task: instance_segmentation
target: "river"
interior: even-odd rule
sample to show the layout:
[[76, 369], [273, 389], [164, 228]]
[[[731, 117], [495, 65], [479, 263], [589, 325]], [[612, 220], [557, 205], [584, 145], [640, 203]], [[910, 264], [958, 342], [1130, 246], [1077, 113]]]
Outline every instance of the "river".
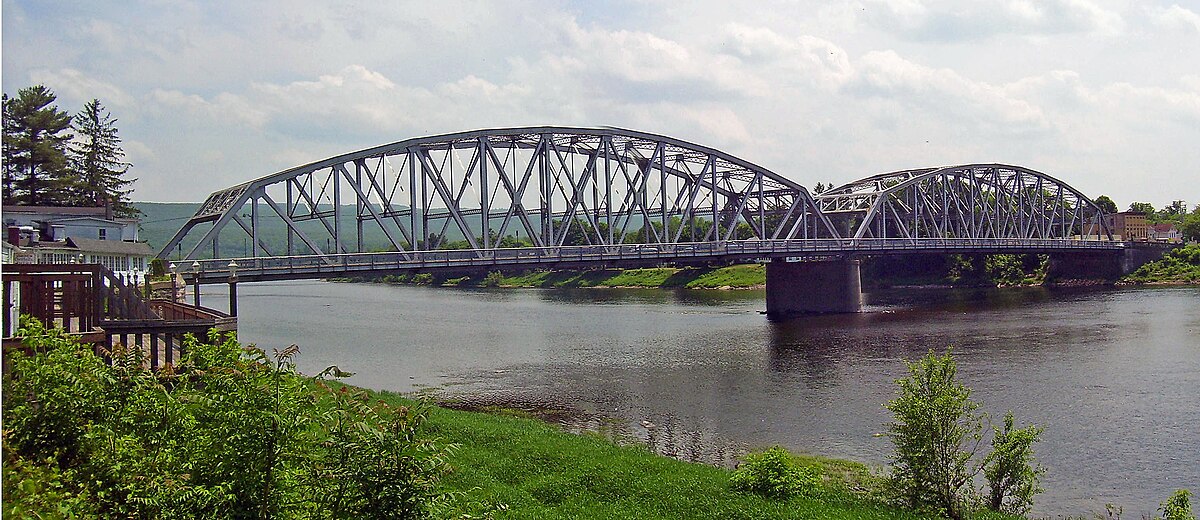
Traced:
[[[1020, 423], [1031, 422], [1046, 427], [1036, 457], [1047, 469], [1034, 512], [1039, 515], [1090, 515], [1110, 503], [1122, 505], [1128, 518], [1151, 512], [1177, 487], [1200, 492], [1200, 287], [1109, 290], [896, 290], [869, 294], [863, 314], [808, 317], [773, 324], [760, 314], [765, 305], [762, 291], [570, 290], [461, 289], [318, 282], [288, 282], [239, 285], [240, 338], [268, 349], [300, 344], [299, 369], [312, 374], [332, 364], [356, 374], [347, 381], [364, 387], [399, 391], [430, 390], [483, 403], [520, 404], [565, 409], [623, 435], [642, 439], [661, 452], [686, 459], [728, 464], [746, 449], [778, 444], [793, 450], [884, 465], [892, 446], [882, 434], [890, 414], [881, 406], [894, 395], [894, 380], [907, 374], [902, 361], [953, 346], [961, 380], [973, 389], [973, 398], [998, 421], [1011, 408]], [[221, 309], [226, 298], [220, 288], [205, 288], [205, 304]]]

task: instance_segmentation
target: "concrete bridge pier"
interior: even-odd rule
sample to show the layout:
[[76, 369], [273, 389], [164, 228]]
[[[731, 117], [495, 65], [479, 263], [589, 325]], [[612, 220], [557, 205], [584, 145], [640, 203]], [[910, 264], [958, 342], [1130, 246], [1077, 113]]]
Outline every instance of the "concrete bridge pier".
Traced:
[[777, 259], [768, 263], [766, 269], [766, 298], [768, 318], [774, 319], [803, 314], [838, 313], [860, 312], [862, 303], [860, 272], [860, 261], [855, 259], [791, 262]]

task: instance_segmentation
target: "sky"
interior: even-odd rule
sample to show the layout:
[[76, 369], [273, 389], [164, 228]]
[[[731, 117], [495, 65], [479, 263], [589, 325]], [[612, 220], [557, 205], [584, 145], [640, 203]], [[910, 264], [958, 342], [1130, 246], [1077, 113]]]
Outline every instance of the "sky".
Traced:
[[60, 108], [73, 113], [96, 97], [114, 114], [136, 182], [132, 199], [140, 201], [202, 201], [208, 193], [300, 164], [403, 139], [472, 129], [531, 125], [616, 126], [661, 134], [720, 149], [811, 187], [820, 182], [839, 184], [877, 173], [928, 166], [994, 162], [1025, 166], [1061, 179], [1092, 197], [1107, 194], [1123, 208], [1135, 200], [1161, 207], [1173, 199], [1200, 203], [1200, 1], [1073, 0], [617, 1], [227, 1], [140, 0], [104, 1], [2, 0], [2, 81], [5, 94], [39, 83], [57, 92]]

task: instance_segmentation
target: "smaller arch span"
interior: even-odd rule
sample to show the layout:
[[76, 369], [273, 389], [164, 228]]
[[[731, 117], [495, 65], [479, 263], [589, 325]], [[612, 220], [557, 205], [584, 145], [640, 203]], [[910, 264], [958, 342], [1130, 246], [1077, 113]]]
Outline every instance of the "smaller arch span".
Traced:
[[1091, 199], [1063, 181], [1041, 172], [1020, 166], [995, 163], [979, 163], [903, 170], [870, 176], [831, 189], [816, 196], [818, 206], [844, 237], [913, 240], [936, 238], [994, 239], [1068, 239], [1090, 237], [1113, 239], [1102, 210]]

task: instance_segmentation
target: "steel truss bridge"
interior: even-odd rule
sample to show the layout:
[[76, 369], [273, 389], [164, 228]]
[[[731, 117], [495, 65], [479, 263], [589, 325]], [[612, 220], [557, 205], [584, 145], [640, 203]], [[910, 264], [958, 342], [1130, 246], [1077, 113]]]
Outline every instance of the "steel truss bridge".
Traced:
[[[1032, 169], [1000, 164], [976, 164], [908, 170], [872, 176], [813, 195], [802, 186], [767, 169], [715, 149], [664, 136], [617, 128], [576, 128], [547, 126], [480, 130], [404, 140], [292, 168], [213, 193], [158, 254], [165, 260], [178, 251], [181, 271], [197, 262], [202, 283], [226, 282], [232, 260], [242, 281], [325, 277], [402, 270], [477, 270], [563, 266], [618, 266], [749, 261], [782, 257], [827, 258], [909, 252], [1054, 252], [1118, 250], [1100, 210], [1089, 198], [1065, 183]], [[249, 256], [222, 256], [221, 244], [239, 235], [249, 242]], [[366, 235], [382, 238], [386, 251], [370, 252]]]

